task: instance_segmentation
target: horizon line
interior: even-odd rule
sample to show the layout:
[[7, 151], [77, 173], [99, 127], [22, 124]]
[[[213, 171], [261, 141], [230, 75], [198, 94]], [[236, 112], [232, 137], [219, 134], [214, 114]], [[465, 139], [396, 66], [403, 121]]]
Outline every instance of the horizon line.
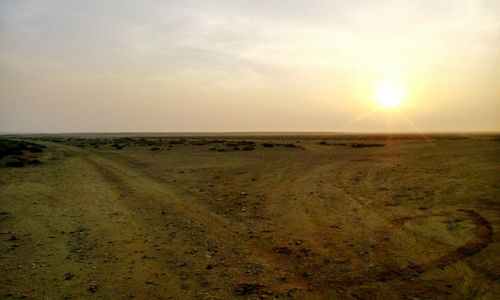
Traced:
[[364, 131], [294, 131], [288, 131], [283, 131], [84, 131], [40, 132], [0, 132], [0, 136], [17, 135], [128, 135], [144, 135], [148, 134], [169, 136], [168, 135], [201, 136], [232, 135], [250, 135], [254, 134], [275, 135], [360, 135], [364, 134], [375, 135], [399, 134], [420, 135], [432, 134], [436, 135], [445, 134], [471, 134], [475, 135], [482, 134], [500, 134], [500, 131], [424, 131], [420, 132], [414, 131], [374, 131], [370, 132]]

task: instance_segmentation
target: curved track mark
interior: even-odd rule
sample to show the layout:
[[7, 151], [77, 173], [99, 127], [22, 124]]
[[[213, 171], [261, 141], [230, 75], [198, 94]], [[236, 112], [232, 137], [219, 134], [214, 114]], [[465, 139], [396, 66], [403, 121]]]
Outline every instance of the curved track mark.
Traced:
[[[491, 224], [483, 217], [473, 210], [458, 209], [457, 211], [463, 212], [472, 220], [475, 225], [475, 237], [462, 246], [454, 250], [449, 252], [445, 255], [420, 265], [414, 265], [403, 269], [387, 271], [377, 275], [375, 281], [386, 281], [407, 275], [419, 274], [430, 271], [437, 268], [441, 268], [473, 255], [480, 251], [492, 242], [494, 233]], [[402, 225], [408, 221], [415, 219], [438, 216], [442, 216], [445, 214], [432, 214], [429, 215], [413, 217], [406, 217], [393, 220], [396, 224]]]

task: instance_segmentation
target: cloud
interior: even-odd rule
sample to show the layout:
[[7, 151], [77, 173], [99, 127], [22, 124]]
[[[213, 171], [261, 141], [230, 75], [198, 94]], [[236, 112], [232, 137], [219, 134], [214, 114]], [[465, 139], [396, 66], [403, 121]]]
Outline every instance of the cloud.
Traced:
[[[71, 111], [70, 103], [85, 102], [96, 111], [111, 109], [105, 102], [118, 103], [154, 114], [162, 107], [169, 107], [167, 115], [174, 115], [173, 103], [187, 118], [189, 110], [211, 102], [205, 107], [206, 119], [199, 117], [198, 130], [203, 130], [204, 122], [216, 126], [211, 117], [230, 103], [241, 103], [234, 110], [243, 118], [251, 105], [256, 105], [254, 119], [266, 112], [268, 108], [281, 108], [292, 115], [300, 114], [299, 107], [312, 106], [310, 119], [314, 120], [314, 111], [334, 107], [343, 113], [350, 110], [356, 116], [359, 105], [356, 100], [367, 95], [369, 83], [392, 67], [421, 86], [427, 76], [443, 82], [443, 86], [462, 86], [461, 92], [468, 97], [484, 86], [475, 82], [492, 82], [498, 73], [493, 66], [499, 66], [500, 32], [500, 5], [498, 1], [463, 0], [309, 1], [287, 0], [251, 1], [90, 1], [0, 1], [0, 79], [1, 97], [0, 128], [17, 128], [16, 118], [4, 116], [20, 113], [15, 107], [21, 106], [31, 112], [31, 129], [41, 123], [31, 106], [35, 102], [44, 103], [46, 108], [59, 106]], [[453, 91], [437, 93], [443, 98], [460, 97]], [[71, 128], [85, 128], [87, 121], [83, 118]], [[54, 128], [65, 128], [66, 118], [54, 123]], [[465, 83], [465, 74], [479, 74]], [[492, 91], [487, 98], [499, 97], [500, 92]], [[234, 125], [226, 130], [239, 130], [236, 120]], [[317, 119], [325, 118], [323, 112], [317, 112]], [[147, 119], [138, 122], [146, 129]], [[491, 107], [490, 100], [483, 102], [485, 107]], [[331, 114], [339, 118], [339, 114], [332, 109]], [[133, 116], [133, 110], [122, 108]], [[148, 105], [141, 106], [141, 101], [147, 101]], [[331, 124], [324, 120], [317, 124]]]

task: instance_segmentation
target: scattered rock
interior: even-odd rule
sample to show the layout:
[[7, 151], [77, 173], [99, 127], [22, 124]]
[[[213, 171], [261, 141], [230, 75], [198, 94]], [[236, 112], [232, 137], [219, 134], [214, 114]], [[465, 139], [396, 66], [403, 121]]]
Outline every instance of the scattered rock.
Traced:
[[90, 292], [95, 293], [98, 291], [98, 286], [94, 284], [92, 284], [92, 286], [91, 284], [87, 290]]
[[234, 290], [237, 295], [249, 295], [254, 294], [261, 293], [263, 286], [263, 285], [256, 283], [241, 283], [236, 286]]
[[286, 247], [276, 247], [272, 249], [273, 251], [273, 252], [281, 254], [288, 255], [292, 254], [292, 250], [290, 248]]
[[9, 239], [7, 240], [10, 241], [17, 241], [20, 239], [18, 238], [14, 235], [11, 235]]

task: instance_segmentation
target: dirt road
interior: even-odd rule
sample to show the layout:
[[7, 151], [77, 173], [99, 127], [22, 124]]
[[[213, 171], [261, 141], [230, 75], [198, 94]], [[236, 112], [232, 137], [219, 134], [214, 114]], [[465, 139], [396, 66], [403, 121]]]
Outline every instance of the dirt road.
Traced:
[[21, 168], [2, 168], [0, 176], [0, 296], [42, 299], [80, 298], [197, 299], [267, 298], [298, 299], [422, 299], [429, 298], [456, 299], [473, 298], [492, 299], [499, 294], [500, 261], [499, 254], [499, 165], [500, 144], [496, 141], [472, 138], [463, 140], [388, 140], [383, 147], [358, 148], [320, 144], [314, 140], [293, 141], [298, 147], [263, 147], [258, 143], [253, 151], [210, 151], [211, 145], [162, 142], [157, 152], [136, 144], [125, 145], [122, 151], [108, 146], [92, 147], [90, 142], [63, 142], [37, 141], [47, 146], [40, 165]]

